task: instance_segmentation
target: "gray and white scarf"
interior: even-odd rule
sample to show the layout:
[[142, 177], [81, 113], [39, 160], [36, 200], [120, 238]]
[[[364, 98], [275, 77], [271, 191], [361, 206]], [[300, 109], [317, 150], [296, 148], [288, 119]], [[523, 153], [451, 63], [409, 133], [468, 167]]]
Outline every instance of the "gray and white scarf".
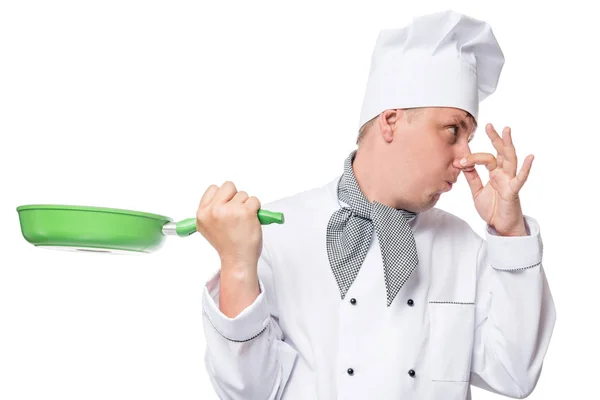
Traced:
[[367, 254], [375, 230], [378, 236], [383, 263], [388, 307], [418, 264], [418, 257], [414, 237], [408, 221], [416, 217], [417, 213], [390, 207], [375, 201], [369, 202], [362, 192], [356, 180], [352, 166], [357, 150], [353, 150], [346, 159], [344, 165], [344, 172], [338, 183], [338, 198], [349, 206], [335, 211], [328, 222], [326, 237], [328, 256], [331, 268], [340, 289], [341, 298], [343, 299], [356, 277]]

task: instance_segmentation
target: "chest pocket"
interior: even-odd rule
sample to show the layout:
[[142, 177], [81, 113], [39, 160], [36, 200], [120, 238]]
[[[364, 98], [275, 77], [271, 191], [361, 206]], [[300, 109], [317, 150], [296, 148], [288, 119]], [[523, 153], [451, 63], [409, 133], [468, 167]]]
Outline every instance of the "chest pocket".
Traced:
[[474, 334], [474, 321], [475, 307], [473, 303], [431, 302], [428, 305], [430, 320], [430, 355], [431, 359], [430, 368], [430, 375], [433, 381], [446, 382], [468, 382], [470, 377], [471, 358]]

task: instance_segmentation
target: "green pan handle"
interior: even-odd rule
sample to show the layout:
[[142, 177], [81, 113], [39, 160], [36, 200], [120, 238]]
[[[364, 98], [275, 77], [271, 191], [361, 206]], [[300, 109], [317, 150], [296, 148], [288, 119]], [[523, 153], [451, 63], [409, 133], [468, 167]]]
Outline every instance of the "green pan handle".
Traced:
[[[259, 221], [263, 225], [267, 225], [273, 223], [284, 224], [284, 217], [283, 213], [279, 212], [274, 212], [266, 210], [259, 209], [257, 213]], [[188, 236], [196, 231], [196, 218], [189, 218], [176, 223], [176, 229], [177, 235], [183, 237]]]

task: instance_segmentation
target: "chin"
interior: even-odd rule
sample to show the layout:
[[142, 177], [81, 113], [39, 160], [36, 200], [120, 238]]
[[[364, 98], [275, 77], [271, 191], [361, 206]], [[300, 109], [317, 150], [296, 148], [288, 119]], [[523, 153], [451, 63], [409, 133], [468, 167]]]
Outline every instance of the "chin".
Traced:
[[438, 192], [434, 192], [427, 195], [423, 195], [423, 197], [417, 201], [411, 202], [410, 207], [407, 207], [408, 210], [414, 212], [419, 213], [427, 211], [435, 207], [440, 198], [442, 193]]
[[423, 203], [419, 205], [419, 210], [416, 212], [423, 212], [431, 209], [435, 207], [441, 196], [441, 193], [437, 192], [430, 195]]

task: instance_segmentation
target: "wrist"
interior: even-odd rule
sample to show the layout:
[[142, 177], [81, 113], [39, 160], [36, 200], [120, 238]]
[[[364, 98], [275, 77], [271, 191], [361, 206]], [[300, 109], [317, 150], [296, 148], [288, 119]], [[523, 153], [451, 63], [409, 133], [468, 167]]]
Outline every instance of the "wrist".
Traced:
[[250, 283], [253, 284], [258, 281], [257, 270], [257, 263], [255, 263], [244, 261], [233, 261], [221, 260], [221, 282], [225, 281], [230, 284], [238, 286]]
[[240, 273], [243, 271], [251, 270], [252, 268], [256, 268], [257, 264], [257, 261], [250, 261], [246, 259], [237, 258], [231, 257], [226, 257], [220, 256], [221, 266], [221, 271], [230, 271]]
[[252, 268], [235, 266], [235, 268], [227, 268], [231, 266], [222, 265], [220, 278], [219, 307], [220, 311], [229, 318], [233, 318], [255, 301], [261, 292], [257, 274], [255, 266], [253, 271]]
[[529, 234], [526, 227], [525, 223], [523, 218], [521, 223], [516, 226], [508, 228], [498, 229], [497, 227], [493, 227], [496, 232], [499, 236], [509, 237], [524, 236], [528, 236]]

